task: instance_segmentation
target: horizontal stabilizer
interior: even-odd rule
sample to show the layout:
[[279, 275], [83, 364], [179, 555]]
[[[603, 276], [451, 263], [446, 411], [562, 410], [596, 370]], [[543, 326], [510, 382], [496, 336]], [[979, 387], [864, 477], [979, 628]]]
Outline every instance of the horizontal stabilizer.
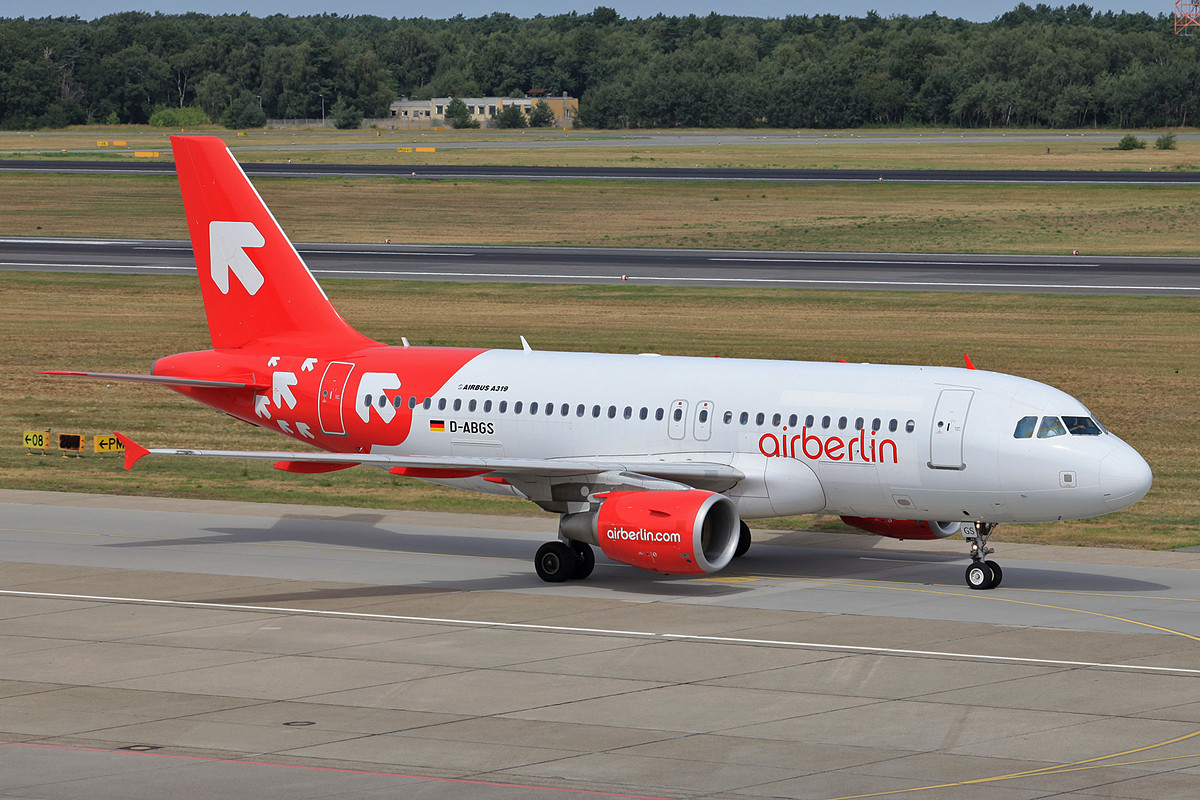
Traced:
[[265, 390], [270, 388], [269, 384], [167, 376], [115, 373], [104, 373], [73, 371], [59, 371], [44, 371], [40, 374], [52, 376], [63, 376], [159, 384], [164, 385], [203, 388], [251, 389], [258, 390]]

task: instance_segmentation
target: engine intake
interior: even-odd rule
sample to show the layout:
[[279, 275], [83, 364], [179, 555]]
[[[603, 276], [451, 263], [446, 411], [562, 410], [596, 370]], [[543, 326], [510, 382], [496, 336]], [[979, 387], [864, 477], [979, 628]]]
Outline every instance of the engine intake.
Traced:
[[740, 521], [734, 502], [724, 495], [700, 490], [691, 489], [675, 491], [617, 491], [605, 493], [598, 510], [562, 516], [559, 531], [564, 537], [597, 545], [609, 558], [636, 567], [665, 574], [699, 574], [717, 572], [732, 560], [739, 539]]

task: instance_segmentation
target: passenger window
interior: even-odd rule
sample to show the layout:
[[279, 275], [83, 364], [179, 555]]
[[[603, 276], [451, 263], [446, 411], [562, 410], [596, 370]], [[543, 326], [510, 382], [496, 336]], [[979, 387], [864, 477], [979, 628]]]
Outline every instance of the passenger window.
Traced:
[[403, 397], [397, 394], [392, 401], [393, 407], [399, 409], [403, 404]]
[[682, 418], [682, 409], [676, 407], [673, 411], [672, 417], [675, 422], [679, 422]]
[[702, 409], [698, 416], [699, 421], [702, 425], [708, 421], [708, 413], [707, 409]]
[[554, 403], [550, 402], [551, 403], [546, 403], [545, 408], [545, 415], [549, 416], [553, 415], [554, 411]]
[[639, 414], [639, 419], [645, 421], [648, 417], [648, 409], [645, 407], [641, 407]]
[[1014, 438], [1023, 439], [1032, 438], [1037, 425], [1037, 416], [1025, 416], [1019, 420], [1013, 434]]
[[513, 406], [513, 413], [518, 415], [522, 413], [523, 401], [516, 401]]
[[882, 422], [880, 418], [873, 418], [871, 430], [874, 432], [876, 432], [880, 430]]
[[531, 416], [537, 414], [539, 406], [538, 402], [534, 401], [529, 404], [529, 412]]
[[655, 421], [662, 421], [664, 417], [664, 411], [661, 407], [655, 410]]
[[475, 399], [471, 399], [468, 404], [468, 411], [473, 412], [475, 411], [477, 406], [477, 402]]
[[423, 409], [428, 410], [432, 407], [432, 399], [428, 397], [423, 399], [422, 405]]
[[411, 396], [408, 402], [408, 406], [410, 410], [415, 408], [418, 402], [416, 396]]
[[791, 414], [788, 419], [788, 423], [789, 427], [795, 427], [798, 421], [798, 418], [796, 414]]
[[889, 432], [896, 432], [898, 427], [898, 420], [894, 418], [889, 421], [888, 428]]
[[839, 418], [838, 425], [839, 430], [844, 430], [847, 425], [847, 418], [843, 416]]
[[484, 402], [483, 407], [483, 411], [486, 413], [490, 412], [492, 407], [492, 401], [489, 399]]
[[779, 427], [782, 419], [781, 414], [777, 413], [772, 416], [772, 427]]
[[1043, 418], [1037, 432], [1037, 438], [1042, 439], [1056, 437], [1067, 433], [1066, 429], [1058, 417], [1048, 416]]
[[810, 414], [806, 416], [805, 421], [805, 426], [810, 428], [814, 427], [815, 420], [814, 416]]
[[445, 398], [440, 398], [438, 401], [438, 410], [445, 410], [447, 402]]
[[364, 395], [364, 406], [369, 408], [372, 404], [372, 395]]
[[821, 427], [825, 429], [829, 428], [831, 424], [831, 417], [827, 415], [823, 417], [821, 423]]
[[615, 419], [617, 410], [615, 406], [609, 406], [608, 408], [607, 415], [609, 419]]
[[1096, 422], [1089, 417], [1072, 417], [1064, 416], [1062, 419], [1069, 433], [1073, 435], [1100, 435], [1102, 431]]
[[743, 411], [739, 416], [739, 421], [741, 425], [746, 425], [748, 422], [749, 416], [748, 412]]
[[500, 413], [505, 413], [507, 409], [507, 401], [503, 400], [499, 403], [498, 409]]
[[864, 426], [864, 418], [860, 417], [855, 420], [855, 430], [863, 430]]
[[598, 405], [594, 405], [592, 409], [592, 414], [593, 418], [599, 418], [601, 411], [601, 407]]
[[761, 412], [756, 413], [755, 424], [761, 426], [763, 425], [765, 420], [765, 415]]
[[576, 411], [576, 416], [580, 418], [584, 417], [585, 411], [585, 406], [582, 404], [578, 404]]
[[915, 421], [911, 419], [906, 422], [905, 429], [907, 433], [912, 433], [915, 429]]
[[381, 395], [378, 402], [379, 408], [383, 408], [388, 404], [388, 400], [385, 395]]
[[627, 406], [624, 409], [623, 413], [624, 419], [628, 420], [632, 419], [632, 408]]
[[462, 408], [462, 403], [461, 399], [456, 398], [453, 403], [453, 411], [458, 411]]
[[732, 411], [726, 411], [723, 416], [723, 422], [726, 424], [731, 424], [733, 417]]

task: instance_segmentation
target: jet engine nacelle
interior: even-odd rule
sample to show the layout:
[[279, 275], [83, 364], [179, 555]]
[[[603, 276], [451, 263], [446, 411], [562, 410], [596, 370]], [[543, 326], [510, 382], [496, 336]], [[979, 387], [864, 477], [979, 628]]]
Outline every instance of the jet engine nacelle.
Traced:
[[603, 494], [598, 510], [563, 516], [559, 531], [567, 538], [597, 545], [609, 558], [635, 567], [666, 574], [700, 574], [718, 571], [731, 561], [739, 540], [740, 520], [734, 503], [727, 496], [701, 490], [614, 491]]
[[930, 540], [946, 538], [960, 532], [961, 522], [950, 522], [881, 518], [865, 518], [841, 516], [843, 522], [854, 527], [882, 536], [904, 540]]

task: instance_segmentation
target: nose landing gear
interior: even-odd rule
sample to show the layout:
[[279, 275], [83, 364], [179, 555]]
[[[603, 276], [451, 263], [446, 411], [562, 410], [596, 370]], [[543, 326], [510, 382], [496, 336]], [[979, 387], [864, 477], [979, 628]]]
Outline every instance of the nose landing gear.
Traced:
[[999, 564], [994, 561], [986, 560], [986, 556], [995, 552], [993, 548], [987, 546], [988, 539], [996, 527], [995, 523], [976, 522], [964, 524], [961, 530], [964, 539], [970, 546], [970, 554], [971, 562], [966, 571], [965, 577], [967, 585], [974, 590], [986, 590], [994, 588], [1002, 582], [1003, 572]]

